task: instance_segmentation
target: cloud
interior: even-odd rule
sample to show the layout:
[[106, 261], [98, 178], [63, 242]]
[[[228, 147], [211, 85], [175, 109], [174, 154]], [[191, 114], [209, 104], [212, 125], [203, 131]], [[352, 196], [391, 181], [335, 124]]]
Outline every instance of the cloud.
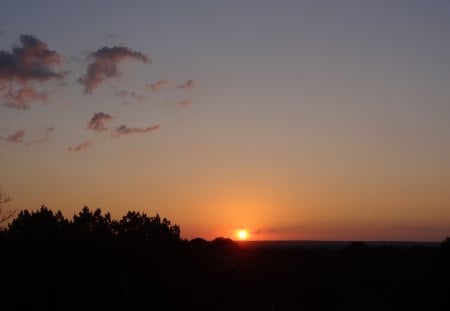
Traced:
[[0, 51], [0, 84], [11, 84], [11, 82], [18, 82], [24, 85], [32, 81], [43, 82], [53, 79], [62, 79], [64, 74], [54, 70], [54, 66], [62, 63], [62, 56], [54, 50], [50, 50], [47, 44], [31, 35], [21, 35], [18, 44], [13, 48], [12, 52]]
[[189, 106], [192, 102], [191, 98], [186, 98], [188, 99], [185, 99], [179, 102], [179, 104], [181, 107], [185, 107]]
[[177, 86], [176, 88], [179, 89], [189, 89], [194, 87], [194, 80], [190, 79], [189, 78], [186, 82], [178, 85]]
[[162, 89], [169, 88], [171, 83], [167, 80], [160, 80], [156, 82], [151, 84], [147, 84], [146, 87], [155, 92], [157, 92], [161, 90]]
[[147, 98], [143, 95], [139, 93], [133, 91], [129, 91], [125, 89], [119, 90], [116, 94], [117, 97], [121, 97], [122, 98], [127, 97], [129, 96], [133, 98], [141, 101], [146, 99]]
[[78, 79], [78, 82], [85, 86], [84, 92], [85, 94], [92, 93], [101, 83], [110, 78], [120, 76], [122, 72], [119, 72], [117, 67], [118, 63], [127, 59], [132, 59], [139, 60], [145, 63], [151, 63], [148, 57], [142, 53], [134, 51], [126, 47], [104, 47], [89, 55], [91, 61], [88, 67], [86, 74]]
[[271, 228], [267, 229], [260, 229], [253, 231], [249, 232], [250, 234], [257, 235], [262, 235], [274, 233], [282, 231], [286, 231], [285, 230], [278, 228]]
[[127, 127], [129, 126], [124, 125], [117, 127], [114, 131], [113, 136], [116, 137], [124, 135], [138, 134], [151, 132], [156, 130], [160, 128], [160, 123], [156, 125], [151, 126], [144, 128], [137, 128], [139, 127], [131, 128]]
[[110, 115], [102, 112], [97, 112], [99, 113], [94, 113], [93, 117], [91, 119], [88, 123], [86, 129], [95, 130], [93, 131], [101, 132], [107, 129], [105, 125], [108, 121], [112, 120], [114, 118]]
[[10, 89], [4, 94], [5, 106], [11, 108], [19, 110], [28, 110], [30, 103], [37, 101], [41, 101], [43, 104], [47, 101], [49, 93], [44, 91], [37, 91], [34, 87], [27, 86], [14, 91]]
[[71, 152], [76, 152], [83, 151], [89, 148], [90, 148], [91, 145], [89, 141], [86, 142], [72, 147], [69, 147], [67, 150]]
[[6, 140], [6, 141], [11, 142], [18, 143], [23, 142], [23, 139], [25, 135], [25, 130], [18, 130], [13, 134], [9, 136]]
[[11, 108], [21, 110], [25, 110], [29, 109], [29, 104], [35, 101], [47, 102], [48, 92], [42, 91], [38, 91], [33, 84], [47, 82], [51, 80], [61, 81], [66, 73], [58, 71], [54, 68], [62, 63], [63, 57], [58, 52], [49, 49], [47, 44], [31, 35], [21, 35], [11, 52], [7, 51], [0, 51], [0, 93], [2, 94], [5, 106]]
[[133, 98], [141, 101], [146, 99], [147, 98], [143, 95], [132, 91], [130, 94], [131, 97]]
[[34, 141], [27, 142], [25, 145], [28, 146], [35, 144], [44, 143], [46, 143], [50, 141], [50, 137], [49, 133], [53, 131], [55, 129], [52, 127], [48, 127], [50, 128], [45, 128], [46, 133], [44, 138], [34, 140]]

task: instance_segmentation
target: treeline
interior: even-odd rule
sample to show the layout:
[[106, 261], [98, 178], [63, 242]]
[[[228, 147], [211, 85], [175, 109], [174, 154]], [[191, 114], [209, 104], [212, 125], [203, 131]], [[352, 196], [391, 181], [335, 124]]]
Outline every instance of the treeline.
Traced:
[[118, 220], [112, 219], [110, 213], [104, 213], [99, 209], [91, 210], [86, 206], [69, 220], [60, 212], [54, 212], [43, 205], [38, 211], [20, 211], [5, 229], [0, 230], [0, 310], [172, 310], [206, 306], [217, 306], [217, 299], [225, 293], [228, 282], [216, 277], [235, 268], [240, 252], [239, 246], [229, 239], [221, 238], [209, 241], [198, 238], [190, 241], [181, 239], [179, 226], [158, 215], [151, 217], [143, 213], [131, 211]]
[[15, 241], [44, 242], [79, 240], [88, 241], [106, 242], [117, 241], [126, 241], [132, 243], [163, 244], [167, 246], [180, 241], [180, 227], [177, 225], [172, 225], [170, 221], [157, 215], [151, 218], [144, 213], [130, 211], [119, 220], [112, 220], [110, 213], [102, 213], [101, 208], [91, 211], [88, 207], [84, 207], [79, 213], [74, 215], [72, 219], [66, 219], [60, 211], [54, 212], [43, 205], [39, 210], [30, 212], [27, 210], [21, 211], [13, 221], [9, 224], [8, 228], [1, 232], [3, 239]]
[[342, 249], [321, 249], [245, 248], [228, 239], [218, 238], [210, 242], [199, 238], [188, 241], [180, 238], [180, 227], [159, 216], [150, 217], [143, 213], [129, 212], [119, 220], [113, 220], [109, 213], [102, 213], [101, 209], [91, 210], [87, 206], [69, 220], [60, 213], [43, 207], [35, 212], [23, 211], [0, 233], [0, 310], [7, 310], [308, 310], [450, 310], [450, 238], [446, 239], [439, 248], [414, 247], [409, 249], [398, 247], [368, 247], [364, 242], [355, 242]]

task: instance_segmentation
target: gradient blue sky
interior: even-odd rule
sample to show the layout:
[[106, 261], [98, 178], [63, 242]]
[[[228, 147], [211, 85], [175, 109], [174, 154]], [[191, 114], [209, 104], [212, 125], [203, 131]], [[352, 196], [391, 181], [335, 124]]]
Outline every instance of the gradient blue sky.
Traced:
[[[44, 204], [69, 216], [85, 205], [111, 211], [116, 218], [131, 209], [160, 214], [181, 225], [182, 236], [212, 238], [220, 235], [232, 237], [236, 229], [245, 228], [252, 232], [252, 239], [351, 239], [440, 240], [450, 233], [450, 3], [446, 1], [88, 1], [0, 1], [0, 50], [10, 53], [22, 34], [33, 35], [63, 56], [64, 85], [45, 84], [39, 86], [53, 92], [45, 103], [33, 102], [27, 111], [4, 107], [5, 98], [0, 99], [0, 187], [14, 198], [8, 207], [34, 209]], [[105, 47], [123, 46], [149, 56], [153, 64], [126, 59], [117, 66], [124, 75], [105, 80], [92, 94], [84, 94], [82, 85], [76, 81], [86, 73], [89, 62], [87, 55]], [[88, 121], [98, 112], [112, 115], [107, 131], [96, 133], [85, 129]], [[160, 124], [157, 130], [114, 138], [111, 131], [123, 124], [137, 129]], [[160, 80], [171, 80], [171, 88], [154, 93], [144, 86]], [[116, 96], [121, 89], [143, 95], [145, 99]], [[19, 129], [26, 132], [22, 143], [7, 141]], [[89, 141], [90, 147], [77, 153], [67, 149]], [[194, 80], [193, 87], [181, 89], [176, 86]], [[24, 144], [45, 139], [44, 143]]]

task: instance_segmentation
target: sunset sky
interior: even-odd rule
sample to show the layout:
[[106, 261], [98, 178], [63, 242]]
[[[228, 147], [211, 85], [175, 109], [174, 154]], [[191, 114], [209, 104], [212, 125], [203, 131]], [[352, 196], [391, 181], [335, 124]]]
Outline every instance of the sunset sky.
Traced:
[[234, 238], [238, 229], [248, 229], [251, 239], [390, 240], [441, 240], [450, 233], [450, 1], [153, 1], [15, 1], [0, 0], [0, 188], [14, 199], [5, 207], [17, 210], [38, 208], [43, 204], [70, 217], [85, 205], [111, 212], [114, 218], [121, 217], [127, 210], [139, 210], [151, 215], [159, 214], [180, 225], [183, 238], [224, 236]]

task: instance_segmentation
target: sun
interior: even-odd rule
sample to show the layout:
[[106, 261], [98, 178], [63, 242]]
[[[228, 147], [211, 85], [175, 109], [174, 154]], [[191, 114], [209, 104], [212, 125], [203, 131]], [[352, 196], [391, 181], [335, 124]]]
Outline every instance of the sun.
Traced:
[[249, 236], [249, 234], [247, 230], [241, 229], [236, 232], [238, 233], [236, 233], [239, 240], [247, 240]]

